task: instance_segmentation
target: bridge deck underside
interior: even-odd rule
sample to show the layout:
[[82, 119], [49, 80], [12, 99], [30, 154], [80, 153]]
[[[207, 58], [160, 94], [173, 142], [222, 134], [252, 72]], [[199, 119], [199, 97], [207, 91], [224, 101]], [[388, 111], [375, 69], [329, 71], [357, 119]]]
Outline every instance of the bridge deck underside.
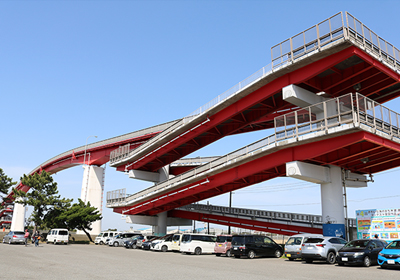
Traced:
[[236, 217], [231, 217], [227, 216], [195, 212], [179, 210], [173, 210], [168, 212], [168, 216], [172, 217], [188, 219], [199, 221], [206, 222], [223, 225], [248, 229], [273, 233], [287, 235], [292, 235], [301, 233], [305, 233], [322, 234], [322, 228], [318, 227], [313, 227], [301, 226], [293, 225], [289, 223], [280, 223], [257, 220], [253, 220]]
[[[344, 50], [342, 45], [336, 53], [331, 49], [331, 54], [316, 61], [312, 59], [306, 61], [277, 71], [271, 78], [249, 87], [242, 97], [232, 101], [230, 105], [215, 112], [211, 110], [202, 120], [198, 120], [190, 126], [186, 127], [184, 131], [178, 131], [185, 137], [179, 137], [173, 141], [169, 141], [174, 137], [180, 136], [177, 133], [157, 142], [157, 147], [164, 146], [154, 153], [150, 154], [150, 150], [145, 151], [134, 158], [117, 167], [117, 170], [136, 169], [154, 171], [207, 145], [228, 135], [274, 127], [274, 117], [286, 113], [290, 110], [296, 109], [293, 105], [282, 100], [282, 88], [293, 83], [314, 93], [325, 92], [325, 97], [336, 97], [355, 91], [356, 86], [361, 94], [381, 103], [388, 101], [398, 96], [400, 92], [400, 76], [395, 72], [353, 45], [349, 45]], [[193, 130], [192, 128], [202, 121], [207, 121]]]
[[222, 194], [278, 177], [286, 175], [285, 163], [293, 161], [300, 161], [322, 165], [335, 165], [357, 173], [370, 174], [379, 172], [400, 166], [400, 144], [382, 137], [363, 131], [358, 130], [352, 133], [310, 143], [285, 148], [235, 167], [213, 175], [169, 192], [160, 194], [157, 200], [153, 198], [134, 205], [114, 208], [114, 212], [129, 214], [139, 214], [152, 215]]

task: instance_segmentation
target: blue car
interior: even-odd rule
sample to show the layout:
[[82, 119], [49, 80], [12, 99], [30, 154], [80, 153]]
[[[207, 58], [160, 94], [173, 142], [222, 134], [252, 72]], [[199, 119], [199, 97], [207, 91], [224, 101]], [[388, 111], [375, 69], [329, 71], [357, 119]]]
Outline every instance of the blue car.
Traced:
[[395, 240], [390, 243], [379, 253], [378, 258], [378, 264], [382, 267], [380, 268], [393, 267], [400, 267], [400, 240]]

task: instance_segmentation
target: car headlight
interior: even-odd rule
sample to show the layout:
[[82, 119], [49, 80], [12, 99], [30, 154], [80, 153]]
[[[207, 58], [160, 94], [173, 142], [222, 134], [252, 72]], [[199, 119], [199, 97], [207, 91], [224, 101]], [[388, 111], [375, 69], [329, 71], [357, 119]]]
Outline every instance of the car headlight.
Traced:
[[383, 253], [379, 253], [380, 256], [384, 256], [384, 254]]
[[355, 253], [354, 256], [355, 257], [361, 256], [365, 254], [365, 252], [357, 252], [359, 253]]

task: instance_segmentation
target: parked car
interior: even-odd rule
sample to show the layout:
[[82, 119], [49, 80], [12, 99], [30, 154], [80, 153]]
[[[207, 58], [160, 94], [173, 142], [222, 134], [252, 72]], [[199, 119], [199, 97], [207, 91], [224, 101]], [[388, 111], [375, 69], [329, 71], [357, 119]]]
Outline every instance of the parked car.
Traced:
[[142, 248], [142, 244], [145, 242], [149, 241], [157, 237], [151, 235], [149, 236], [144, 236], [143, 239], [137, 239], [136, 246], [136, 248]]
[[278, 258], [282, 256], [283, 252], [283, 248], [272, 240], [272, 239], [266, 236], [256, 235], [236, 235], [232, 237], [232, 246], [231, 251], [235, 258], [239, 258], [242, 256], [246, 256], [251, 259], [255, 258], [257, 256], [274, 256]]
[[180, 245], [182, 241], [183, 234], [174, 234], [172, 238], [171, 249], [173, 251], [180, 251]]
[[22, 231], [10, 231], [8, 234], [3, 237], [3, 243], [13, 244], [11, 243], [18, 244], [16, 243], [24, 244], [25, 242], [24, 234], [26, 234]]
[[105, 232], [101, 232], [95, 239], [94, 243], [97, 245], [103, 245], [107, 243], [110, 239], [111, 238], [121, 233], [117, 231], [103, 231]]
[[142, 249], [146, 250], [150, 250], [151, 246], [151, 243], [156, 240], [160, 239], [162, 237], [154, 237], [154, 238], [149, 240], [142, 243]]
[[337, 253], [347, 242], [343, 239], [338, 237], [313, 237], [311, 238], [307, 238], [304, 242], [302, 246], [302, 259], [304, 259], [306, 263], [311, 263], [315, 260], [323, 260], [330, 264], [336, 263], [336, 259]]
[[323, 235], [317, 234], [309, 234], [305, 233], [307, 234], [299, 234], [291, 236], [288, 240], [285, 245], [285, 256], [291, 261], [302, 257], [302, 245], [307, 238], [314, 237], [323, 237]]
[[171, 247], [173, 234], [168, 234], [159, 239], [152, 242], [151, 245], [151, 250], [158, 251], [166, 252], [171, 250]]
[[138, 240], [143, 238], [145, 237], [141, 235], [137, 235], [125, 241], [124, 242], [124, 247], [128, 249], [136, 249], [137, 247], [136, 245]]
[[46, 243], [63, 244], [68, 244], [69, 238], [69, 233], [68, 229], [61, 229], [57, 228], [55, 229], [51, 229], [48, 233], [46, 237]]
[[183, 252], [187, 254], [191, 254], [193, 253], [197, 255], [199, 255], [203, 253], [214, 253], [214, 248], [216, 239], [216, 235], [202, 234], [183, 234], [180, 248], [180, 252]]
[[380, 268], [395, 267], [393, 266], [399, 267], [400, 265], [400, 240], [395, 240], [391, 242], [378, 254], [378, 264], [382, 267]]
[[338, 251], [337, 259], [338, 265], [351, 264], [358, 264], [363, 266], [368, 267], [372, 264], [377, 264], [378, 254], [387, 244], [384, 240], [368, 239], [356, 239], [358, 240], [353, 240], [349, 242], [343, 247]]
[[220, 256], [224, 253], [227, 257], [231, 257], [231, 247], [232, 235], [218, 235], [216, 239], [215, 245], [214, 248], [214, 253], [216, 253], [216, 256]]
[[125, 241], [129, 240], [130, 239], [135, 236], [137, 236], [140, 234], [136, 233], [121, 233], [108, 241], [108, 245], [111, 246], [117, 247], [119, 246], [123, 246]]

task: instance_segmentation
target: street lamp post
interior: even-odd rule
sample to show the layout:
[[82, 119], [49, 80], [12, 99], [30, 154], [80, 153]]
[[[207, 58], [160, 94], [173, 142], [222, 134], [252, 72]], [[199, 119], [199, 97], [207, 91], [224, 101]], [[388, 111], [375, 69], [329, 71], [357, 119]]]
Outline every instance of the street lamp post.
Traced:
[[84, 162], [83, 163], [85, 166], [86, 162], [86, 156], [87, 146], [88, 140], [90, 137], [94, 137], [97, 138], [97, 136], [88, 136], [86, 141], [84, 155]]

